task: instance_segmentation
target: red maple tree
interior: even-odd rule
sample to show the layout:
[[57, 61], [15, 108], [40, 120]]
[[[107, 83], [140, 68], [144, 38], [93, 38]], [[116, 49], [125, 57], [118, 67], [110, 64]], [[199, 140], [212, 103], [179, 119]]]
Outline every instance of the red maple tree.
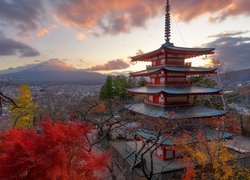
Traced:
[[86, 135], [91, 132], [93, 126], [80, 122], [73, 122], [68, 124], [54, 123], [48, 119], [40, 123], [41, 132], [39, 134], [32, 129], [11, 129], [5, 132], [0, 135], [0, 179], [69, 179], [91, 179], [98, 179], [97, 175], [102, 173], [108, 165], [109, 157], [109, 153], [101, 154], [89, 150], [90, 145]]

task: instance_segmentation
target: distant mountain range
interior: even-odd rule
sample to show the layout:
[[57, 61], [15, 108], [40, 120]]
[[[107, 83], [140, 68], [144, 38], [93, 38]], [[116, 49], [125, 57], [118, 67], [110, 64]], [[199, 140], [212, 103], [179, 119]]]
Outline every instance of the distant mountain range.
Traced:
[[83, 70], [78, 70], [73, 67], [68, 65], [62, 61], [61, 61], [57, 59], [52, 59], [50, 60], [39, 64], [35, 64], [22, 67], [14, 68], [6, 70], [0, 71], [0, 77], [6, 79], [11, 79], [13, 84], [22, 84], [26, 83], [31, 84], [84, 84], [88, 85], [101, 84], [105, 81], [106, 77], [107, 76], [99, 73], [91, 72], [90, 72]]
[[225, 86], [230, 86], [239, 84], [250, 83], [250, 69], [243, 69], [245, 70], [240, 70], [227, 72], [222, 75], [222, 81]]

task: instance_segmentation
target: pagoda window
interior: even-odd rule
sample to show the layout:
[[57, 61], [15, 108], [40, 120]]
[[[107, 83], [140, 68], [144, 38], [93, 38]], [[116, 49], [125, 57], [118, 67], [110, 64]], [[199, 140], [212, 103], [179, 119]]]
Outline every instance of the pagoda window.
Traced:
[[152, 66], [156, 66], [156, 61], [152, 61]]
[[156, 153], [158, 156], [162, 156], [163, 152], [162, 154], [162, 150], [161, 147], [159, 147], [156, 149]]
[[155, 84], [155, 78], [151, 78], [150, 81], [152, 84]]
[[166, 159], [168, 160], [169, 159], [173, 159], [175, 157], [173, 156], [174, 154], [172, 150], [166, 150]]
[[164, 105], [165, 103], [165, 99], [163, 94], [162, 93], [159, 97], [159, 104]]
[[161, 59], [161, 63], [159, 64], [164, 65], [165, 63], [165, 59]]
[[165, 84], [165, 77], [161, 77], [163, 78], [160, 78], [160, 84]]
[[152, 103], [153, 101], [153, 95], [149, 95], [148, 97], [148, 101]]

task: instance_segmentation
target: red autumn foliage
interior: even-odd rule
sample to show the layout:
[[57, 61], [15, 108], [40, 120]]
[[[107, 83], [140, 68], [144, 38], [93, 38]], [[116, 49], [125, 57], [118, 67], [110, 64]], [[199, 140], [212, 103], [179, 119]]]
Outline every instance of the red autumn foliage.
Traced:
[[57, 123], [53, 123], [48, 119], [40, 123], [41, 131], [40, 135], [30, 128], [29, 130], [23, 129], [11, 129], [1, 134], [0, 139], [0, 179], [48, 179], [52, 180], [57, 179], [63, 180], [72, 179], [76, 180], [81, 179], [89, 179], [87, 180], [98, 179], [96, 175], [101, 173], [107, 166], [109, 159], [109, 154], [99, 154], [92, 151], [88, 151], [90, 146], [86, 138], [87, 134], [91, 132], [92, 126], [79, 122], [75, 122], [67, 124]]

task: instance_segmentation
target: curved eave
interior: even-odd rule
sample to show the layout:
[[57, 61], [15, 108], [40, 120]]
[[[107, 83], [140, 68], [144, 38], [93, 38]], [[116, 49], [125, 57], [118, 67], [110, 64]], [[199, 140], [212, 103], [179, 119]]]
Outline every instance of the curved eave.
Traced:
[[161, 94], [161, 93], [169, 95], [199, 95], [214, 94], [212, 95], [221, 94], [219, 93], [223, 90], [221, 89], [211, 88], [207, 88], [191, 86], [185, 86], [173, 87], [169, 87], [165, 86], [167, 87], [149, 87], [131, 88], [127, 89], [128, 93], [133, 94]]
[[131, 59], [132, 62], [139, 61], [151, 61], [153, 57], [154, 57], [163, 53], [175, 54], [182, 55], [186, 58], [192, 58], [204, 55], [214, 54], [214, 52], [215, 48], [195, 48], [177, 47], [172, 45], [168, 45], [164, 44], [159, 49], [143, 54], [136, 56], [131, 57], [132, 61]]
[[131, 59], [132, 62], [139, 61], [151, 61], [151, 58], [155, 56], [159, 55], [163, 52], [161, 52], [161, 48], [158, 49], [147, 53], [146, 53], [139, 55], [131, 57], [132, 61]]
[[131, 111], [142, 115], [154, 118], [161, 118], [169, 120], [182, 119], [202, 118], [206, 118], [222, 116], [226, 114], [227, 113], [226, 111], [213, 109], [208, 108], [201, 106], [185, 106], [165, 107], [159, 107], [142, 103], [137, 104], [127, 105], [126, 104], [126, 108]]
[[167, 71], [168, 72], [186, 73], [188, 75], [205, 74], [216, 74], [217, 68], [211, 68], [213, 69], [205, 68], [196, 68], [192, 67], [188, 68], [184, 67], [168, 67], [164, 66], [166, 67], [162, 67], [146, 70], [141, 71], [137, 72], [131, 73], [130, 74], [131, 77], [144, 76], [149, 76], [155, 73], [157, 73], [163, 70]]
[[215, 52], [212, 52], [216, 49], [214, 48], [195, 48], [179, 47], [175, 46], [166, 44], [163, 44], [162, 47], [166, 50], [168, 51], [166, 52], [180, 52], [190, 54], [197, 53], [206, 55], [207, 54], [211, 54]]

